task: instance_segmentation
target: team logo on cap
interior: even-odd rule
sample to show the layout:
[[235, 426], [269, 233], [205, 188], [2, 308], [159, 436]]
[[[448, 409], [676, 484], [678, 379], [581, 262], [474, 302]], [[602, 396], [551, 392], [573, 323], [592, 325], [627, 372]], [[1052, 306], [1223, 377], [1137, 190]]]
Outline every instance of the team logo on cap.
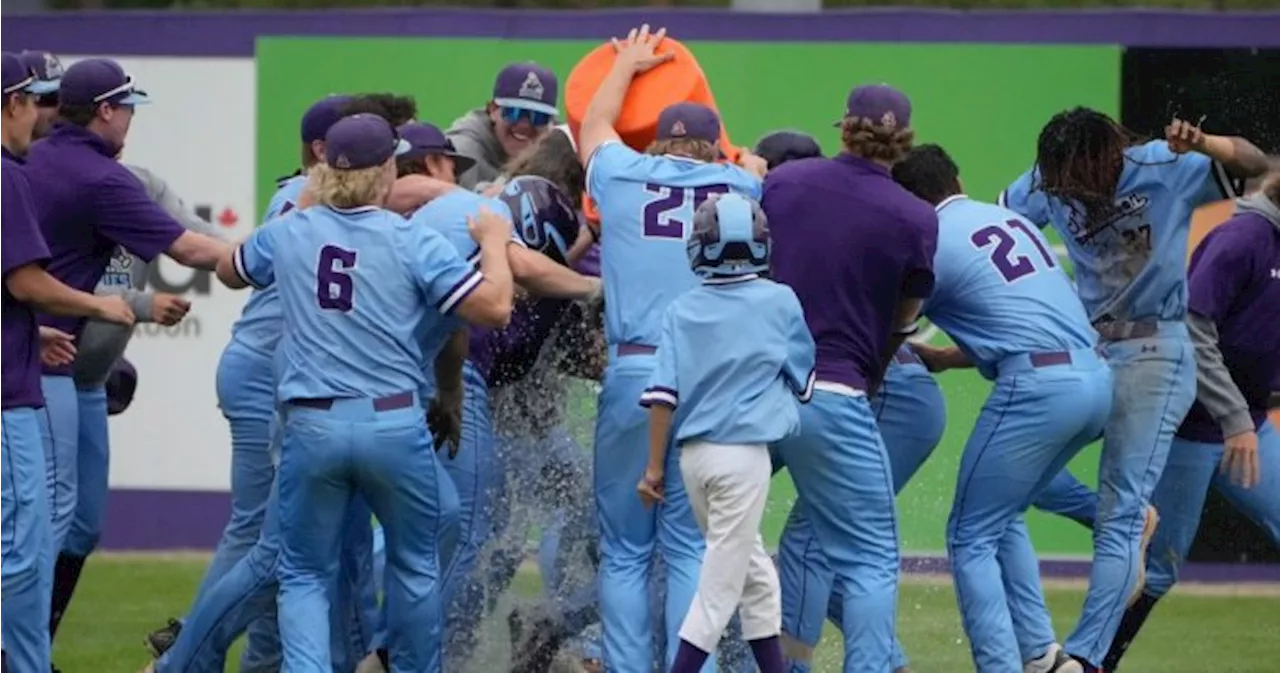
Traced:
[[349, 158], [344, 154], [340, 154], [334, 163], [334, 167], [341, 169], [349, 169], [351, 166], [351, 162]]
[[50, 53], [45, 53], [44, 58], [45, 78], [49, 80], [59, 79], [63, 76], [64, 71], [59, 59], [54, 55]]
[[527, 75], [518, 92], [518, 97], [531, 99], [542, 100], [545, 90], [544, 86], [536, 72], [531, 71]]
[[895, 128], [897, 124], [896, 116], [893, 111], [886, 111], [882, 116], [880, 120], [881, 125], [891, 130]]
[[683, 137], [687, 135], [687, 131], [685, 126], [682, 121], [678, 120], [673, 123], [670, 132], [670, 137]]

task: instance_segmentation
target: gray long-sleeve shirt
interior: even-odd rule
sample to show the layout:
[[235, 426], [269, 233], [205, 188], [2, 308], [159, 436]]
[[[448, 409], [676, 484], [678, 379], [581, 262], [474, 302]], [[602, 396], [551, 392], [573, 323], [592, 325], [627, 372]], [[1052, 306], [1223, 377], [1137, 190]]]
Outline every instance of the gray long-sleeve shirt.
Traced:
[[[78, 353], [73, 368], [74, 379], [78, 388], [93, 388], [104, 384], [114, 363], [123, 355], [132, 334], [132, 328], [105, 322], [88, 321], [77, 342]], [[120, 294], [130, 303], [138, 322], [150, 322], [154, 320], [151, 312], [154, 294], [140, 291], [147, 274], [147, 263], [119, 247], [95, 291], [101, 295]], [[144, 185], [149, 196], [166, 210], [186, 229], [222, 239], [223, 235], [216, 227], [197, 216], [164, 180], [147, 169], [132, 165], [125, 165]]]

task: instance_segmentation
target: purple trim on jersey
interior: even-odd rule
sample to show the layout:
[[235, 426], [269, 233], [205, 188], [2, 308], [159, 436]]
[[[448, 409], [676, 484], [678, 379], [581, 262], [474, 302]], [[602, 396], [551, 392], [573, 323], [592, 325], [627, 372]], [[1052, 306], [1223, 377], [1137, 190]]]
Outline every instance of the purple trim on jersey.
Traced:
[[653, 386], [648, 388], [642, 393], [639, 404], [644, 407], [649, 407], [655, 404], [664, 405], [673, 408], [677, 407], [678, 403], [678, 393], [673, 389], [661, 386]]
[[[440, 8], [368, 10], [179, 12], [163, 11], [53, 13], [13, 16], [0, 27], [7, 50], [42, 49], [62, 54], [221, 56], [253, 57], [258, 37], [277, 36], [497, 38], [502, 40], [561, 39], [603, 40], [602, 36], [621, 35], [637, 22], [636, 10], [476, 10]], [[753, 13], [706, 9], [645, 9], [642, 17], [652, 25], [662, 25], [685, 41], [814, 42], [918, 42], [1048, 44], [1107, 44], [1155, 47], [1280, 47], [1280, 12], [1203, 12], [1164, 10], [960, 11], [937, 9], [880, 9], [829, 10], [819, 13]]]
[[246, 284], [256, 289], [263, 289], [264, 286], [254, 280], [247, 270], [243, 259], [244, 253], [244, 247], [241, 245], [235, 249], [232, 258], [233, 265], [233, 270], [239, 279]]
[[450, 315], [474, 291], [479, 287], [484, 278], [478, 270], [469, 274], [452, 288], [448, 292], [438, 305], [438, 309], [441, 314]]

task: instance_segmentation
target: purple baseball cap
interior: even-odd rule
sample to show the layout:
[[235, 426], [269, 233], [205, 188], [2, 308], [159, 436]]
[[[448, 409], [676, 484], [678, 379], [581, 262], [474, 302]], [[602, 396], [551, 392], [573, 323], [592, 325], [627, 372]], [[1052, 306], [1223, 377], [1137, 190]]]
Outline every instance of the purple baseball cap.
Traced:
[[471, 168], [476, 163], [474, 159], [458, 153], [452, 141], [437, 127], [431, 124], [416, 121], [401, 125], [397, 130], [400, 137], [409, 145], [409, 149], [400, 156], [412, 159], [417, 159], [432, 155], [441, 155], [453, 158], [455, 165], [455, 172], [460, 174]]
[[350, 96], [334, 94], [321, 99], [312, 104], [302, 116], [300, 133], [302, 142], [307, 144], [325, 139], [326, 135], [331, 127], [344, 116], [343, 111], [346, 106], [351, 100]]
[[558, 93], [558, 78], [551, 70], [532, 62], [510, 64], [499, 72], [495, 81], [492, 100], [494, 104], [500, 107], [523, 109], [555, 116], [559, 114], [556, 105]]
[[134, 80], [116, 61], [106, 58], [91, 58], [78, 61], [68, 68], [63, 75], [59, 91], [60, 104], [69, 105], [96, 105], [102, 103], [117, 105], [136, 105], [151, 102], [145, 92], [138, 89]]
[[65, 71], [58, 57], [51, 52], [39, 51], [23, 51], [19, 56], [23, 64], [33, 72], [39, 81], [47, 83], [53, 86], [55, 91], [60, 85], [60, 81]]
[[[911, 104], [909, 99], [905, 94], [893, 87], [886, 84], [858, 86], [851, 90], [847, 98], [844, 119], [855, 118], [867, 119], [878, 125], [890, 128], [906, 128], [910, 126]], [[837, 128], [842, 125], [843, 119], [834, 123]]]
[[687, 138], [715, 143], [719, 141], [721, 133], [720, 121], [717, 113], [709, 107], [696, 103], [684, 102], [670, 105], [662, 110], [658, 118], [657, 139], [662, 140], [680, 138]]
[[24, 64], [20, 56], [6, 52], [2, 56], [2, 68], [3, 94], [7, 95], [18, 92], [40, 95], [57, 91], [57, 85], [42, 81], [38, 78], [33, 70]]
[[330, 167], [339, 170], [357, 170], [379, 166], [394, 156], [398, 156], [409, 150], [409, 144], [398, 136], [387, 121], [378, 115], [363, 113], [342, 118], [332, 125], [325, 137], [325, 160]]

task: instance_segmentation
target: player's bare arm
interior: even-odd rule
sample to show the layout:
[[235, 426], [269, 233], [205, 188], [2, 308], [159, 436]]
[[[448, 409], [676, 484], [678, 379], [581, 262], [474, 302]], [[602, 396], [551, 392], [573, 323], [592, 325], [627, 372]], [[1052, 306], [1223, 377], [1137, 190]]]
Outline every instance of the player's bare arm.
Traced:
[[454, 189], [461, 189], [457, 185], [420, 174], [412, 174], [398, 178], [394, 184], [386, 202], [386, 209], [398, 213], [405, 214], [410, 213], [430, 201], [441, 196]]
[[73, 363], [77, 354], [77, 349], [75, 345], [75, 336], [52, 327], [40, 326], [39, 330], [41, 362], [47, 366], [54, 367], [69, 365]]
[[648, 507], [664, 500], [665, 465], [667, 446], [670, 435], [673, 416], [673, 408], [660, 402], [654, 402], [649, 409], [649, 442], [650, 446], [649, 461], [641, 481], [637, 486], [638, 493]]
[[5, 284], [11, 295], [19, 301], [33, 305], [42, 311], [54, 315], [88, 317], [93, 319], [125, 325], [133, 325], [135, 318], [134, 313], [124, 299], [118, 296], [100, 296], [73, 289], [55, 278], [42, 268], [35, 265], [26, 265], [9, 273]]
[[231, 248], [226, 243], [206, 235], [190, 231], [184, 231], [174, 242], [166, 252], [167, 255], [184, 266], [208, 270], [215, 270], [224, 257], [229, 258]]
[[1269, 160], [1265, 153], [1250, 141], [1238, 136], [1223, 136], [1204, 133], [1198, 124], [1174, 118], [1165, 130], [1170, 150], [1180, 154], [1193, 151], [1206, 155], [1218, 162], [1234, 177], [1244, 179], [1254, 178], [1266, 173], [1269, 167]]
[[478, 217], [468, 218], [468, 227], [473, 238], [481, 248], [480, 268], [484, 277], [480, 284], [459, 304], [458, 313], [463, 319], [474, 324], [493, 327], [504, 327], [509, 323], [514, 304], [514, 283], [508, 259], [507, 248], [512, 236], [511, 223], [508, 218], [483, 208]]
[[910, 336], [914, 335], [918, 330], [917, 324], [923, 304], [923, 300], [915, 298], [905, 298], [900, 301], [895, 313], [894, 321], [895, 329], [890, 336], [885, 356], [883, 358], [876, 381], [869, 386], [871, 388], [867, 392], [871, 395], [877, 389], [894, 355]]
[[578, 146], [579, 154], [585, 165], [601, 144], [620, 139], [614, 127], [631, 82], [634, 77], [674, 58], [674, 53], [655, 53], [667, 32], [664, 27], [651, 34], [649, 24], [643, 24], [640, 28], [631, 30], [626, 38], [612, 40], [617, 53], [613, 67], [596, 92], [585, 113], [579, 133]]
[[238, 290], [246, 288], [249, 284], [235, 271], [233, 258], [235, 253], [235, 249], [229, 248], [225, 250], [217, 261], [215, 269], [216, 276], [222, 284], [230, 289]]
[[514, 279], [521, 287], [536, 295], [553, 298], [591, 300], [599, 296], [601, 289], [601, 279], [583, 275], [566, 266], [560, 264], [542, 254], [512, 242], [508, 247], [508, 259]]
[[909, 346], [922, 360], [930, 372], [937, 373], [953, 369], [971, 368], [976, 365], [957, 346], [938, 347], [922, 343], [913, 343]]

